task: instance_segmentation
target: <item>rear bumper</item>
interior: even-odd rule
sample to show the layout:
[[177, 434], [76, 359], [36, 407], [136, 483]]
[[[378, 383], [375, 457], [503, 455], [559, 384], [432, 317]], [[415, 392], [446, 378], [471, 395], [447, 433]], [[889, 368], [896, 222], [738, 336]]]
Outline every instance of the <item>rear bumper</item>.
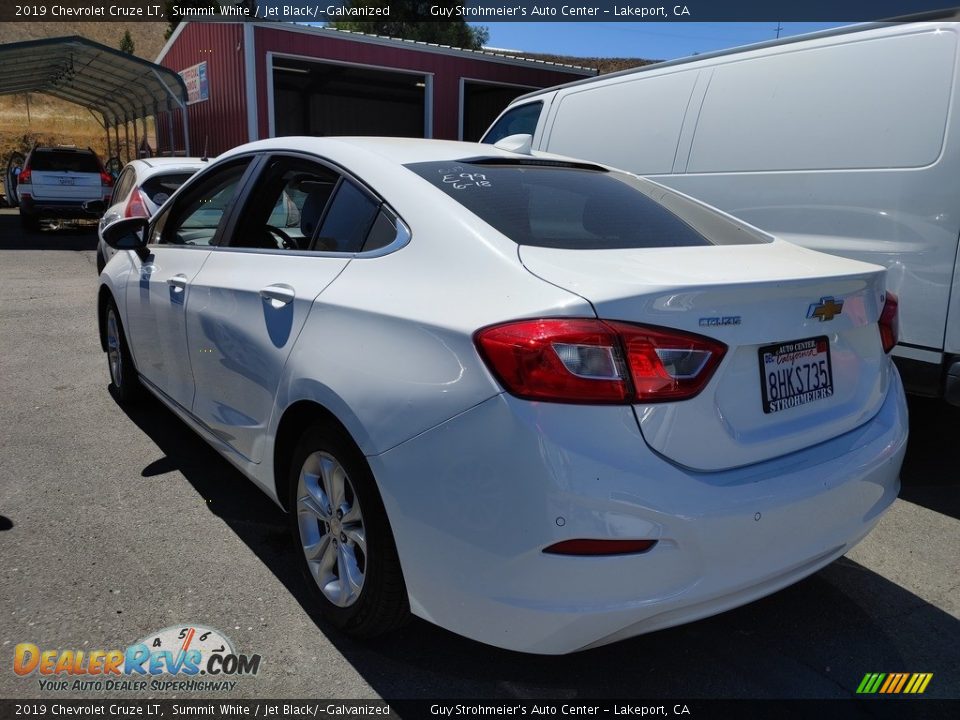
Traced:
[[49, 200], [44, 200], [31, 197], [21, 199], [20, 203], [21, 213], [38, 216], [42, 218], [69, 219], [97, 219], [99, 214], [86, 211], [82, 204], [88, 200], [98, 200], [102, 199], [100, 195], [81, 201]]
[[[895, 371], [881, 412], [860, 428], [816, 446], [754, 466], [716, 473], [699, 473], [679, 468], [648, 450], [630, 408], [602, 408], [526, 402], [502, 394], [383, 454], [369, 458], [391, 520], [414, 613], [461, 635], [512, 650], [548, 654], [576, 651], [715, 614], [764, 596], [799, 580], [841, 556], [869, 532], [896, 497], [907, 436], [907, 411], [902, 386]], [[643, 555], [577, 558], [542, 554], [543, 547], [568, 538], [656, 538], [659, 544]]]

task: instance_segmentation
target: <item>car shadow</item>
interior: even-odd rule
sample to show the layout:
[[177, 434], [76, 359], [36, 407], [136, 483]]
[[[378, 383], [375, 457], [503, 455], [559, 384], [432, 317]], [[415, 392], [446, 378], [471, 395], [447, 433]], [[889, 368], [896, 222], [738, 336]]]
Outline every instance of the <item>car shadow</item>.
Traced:
[[418, 619], [387, 637], [363, 643], [346, 638], [319, 616], [296, 563], [283, 512], [263, 497], [260, 491], [156, 400], [150, 398], [124, 412], [165, 454], [142, 469], [144, 478], [178, 470], [219, 518], [246, 544], [287, 589], [336, 648], [380, 695], [388, 699], [488, 698], [573, 700], [580, 698], [850, 698], [866, 672], [942, 672], [926, 692], [927, 697], [960, 697], [960, 673], [945, 672], [944, 659], [954, 657], [960, 634], [960, 621], [865, 567], [844, 558], [794, 586], [746, 606], [704, 620], [592, 650], [562, 657], [532, 656], [494, 648], [457, 636]]
[[21, 226], [19, 217], [16, 211], [7, 210], [0, 213], [0, 250], [66, 250], [77, 251], [96, 250], [98, 241], [96, 224], [69, 224], [59, 229], [53, 229], [47, 222], [39, 232], [29, 233]]
[[957, 441], [956, 430], [960, 425], [960, 408], [952, 406], [939, 399], [910, 397], [908, 401], [910, 417], [910, 436], [901, 478], [902, 486], [899, 498], [956, 519], [960, 519], [960, 445]]

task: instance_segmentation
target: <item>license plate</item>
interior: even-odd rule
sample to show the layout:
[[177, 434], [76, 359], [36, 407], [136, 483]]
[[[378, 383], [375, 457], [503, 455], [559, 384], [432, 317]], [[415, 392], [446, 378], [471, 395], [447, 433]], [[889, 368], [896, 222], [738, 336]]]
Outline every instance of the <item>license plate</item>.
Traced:
[[58, 177], [58, 181], [60, 185], [73, 186], [75, 183], [75, 179], [71, 177]]
[[764, 413], [770, 414], [831, 397], [833, 393], [832, 371], [828, 338], [824, 336], [781, 343], [761, 347], [758, 352]]

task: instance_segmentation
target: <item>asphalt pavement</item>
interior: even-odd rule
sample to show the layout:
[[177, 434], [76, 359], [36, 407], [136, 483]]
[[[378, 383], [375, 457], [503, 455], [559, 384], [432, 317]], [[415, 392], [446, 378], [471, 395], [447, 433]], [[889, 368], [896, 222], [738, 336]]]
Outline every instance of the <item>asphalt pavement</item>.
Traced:
[[[20, 678], [11, 669], [15, 645], [30, 642], [43, 649], [122, 649], [162, 628], [197, 624], [222, 631], [240, 652], [263, 657], [258, 676], [241, 679], [230, 697], [445, 698], [849, 698], [867, 672], [931, 672], [927, 697], [960, 698], [960, 444], [960, 411], [935, 401], [911, 400], [911, 436], [900, 497], [872, 534], [845, 557], [802, 582], [765, 599], [706, 620], [567, 657], [538, 657], [492, 649], [416, 620], [393, 636], [365, 644], [346, 639], [318, 618], [293, 561], [281, 511], [155, 400], [124, 412], [108, 391], [108, 373], [95, 328], [95, 233], [89, 229], [22, 234], [14, 211], [4, 210], [0, 220], [0, 698], [98, 697], [86, 691], [41, 691], [36, 674]], [[126, 693], [130, 698], [159, 694], [148, 691]]]

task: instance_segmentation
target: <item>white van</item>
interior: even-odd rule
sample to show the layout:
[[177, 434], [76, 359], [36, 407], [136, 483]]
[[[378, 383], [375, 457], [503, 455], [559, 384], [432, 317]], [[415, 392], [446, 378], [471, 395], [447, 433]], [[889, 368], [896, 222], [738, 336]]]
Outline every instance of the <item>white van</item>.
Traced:
[[483, 139], [490, 144], [512, 134], [532, 134], [532, 148], [605, 163], [647, 176], [705, 201], [781, 237], [812, 248], [888, 266], [888, 288], [899, 296], [901, 324], [897, 360], [908, 389], [919, 394], [943, 396], [960, 405], [960, 274], [957, 267], [960, 232], [960, 103], [958, 63], [959, 22], [941, 22], [861, 25], [634, 69], [518, 97], [496, 120]]

